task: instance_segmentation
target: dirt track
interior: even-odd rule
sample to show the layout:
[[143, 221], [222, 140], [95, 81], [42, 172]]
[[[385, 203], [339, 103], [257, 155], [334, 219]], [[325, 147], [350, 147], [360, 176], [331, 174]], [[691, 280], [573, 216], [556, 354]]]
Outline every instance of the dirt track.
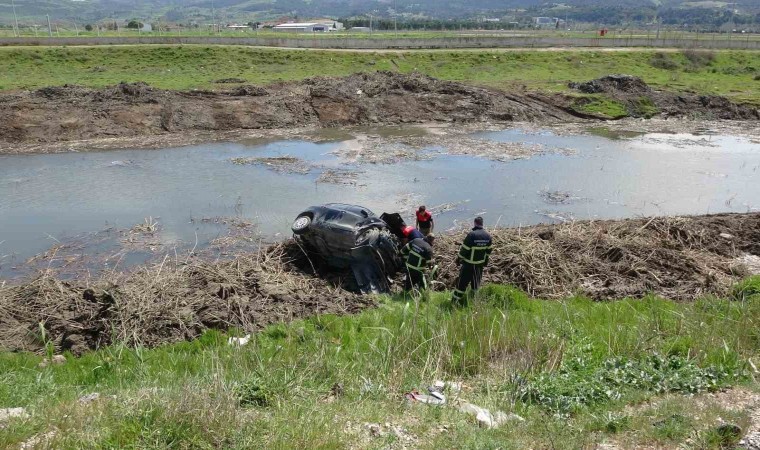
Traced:
[[[150, 346], [195, 338], [207, 328], [226, 329], [234, 326], [254, 331], [268, 324], [321, 313], [353, 313], [374, 305], [374, 299], [350, 293], [350, 277], [321, 270], [319, 261], [307, 259], [293, 240], [269, 247], [261, 253], [242, 255], [228, 262], [170, 261], [126, 273], [109, 273], [98, 279], [67, 282], [45, 275], [18, 285], [0, 287], [0, 349], [41, 351], [40, 323], [57, 349], [81, 353], [115, 341]], [[535, 296], [558, 299], [580, 293], [595, 299], [642, 297], [651, 293], [686, 302], [704, 295], [728, 295], [733, 284], [750, 273], [752, 263], [760, 261], [760, 213], [587, 222], [494, 231], [495, 250], [484, 281], [515, 284]], [[453, 260], [462, 235], [448, 235], [439, 237], [435, 247], [442, 271], [438, 288], [451, 288], [458, 273]]]
[[[424, 75], [378, 72], [371, 74], [358, 74], [343, 78], [316, 78], [264, 87], [243, 86], [227, 91], [196, 91], [180, 92], [155, 89], [143, 84], [125, 84], [103, 89], [92, 89], [74, 86], [52, 87], [33, 91], [0, 95], [0, 153], [45, 152], [66, 149], [69, 142], [131, 138], [138, 147], [143, 140], [155, 146], [164, 141], [172, 145], [195, 141], [199, 133], [205, 133], [205, 140], [210, 140], [209, 134], [259, 129], [283, 129], [308, 126], [330, 127], [334, 126], [445, 122], [465, 123], [522, 121], [543, 123], [598, 119], [592, 115], [577, 112], [576, 97], [558, 94], [549, 96], [535, 93], [510, 93], [437, 80]], [[593, 86], [594, 90], [633, 107], [644, 96], [665, 115], [745, 120], [760, 119], [757, 108], [735, 104], [724, 98], [693, 95], [678, 95], [653, 91], [642, 82], [622, 83], [602, 81]], [[630, 113], [636, 117], [637, 109], [632, 107]]]

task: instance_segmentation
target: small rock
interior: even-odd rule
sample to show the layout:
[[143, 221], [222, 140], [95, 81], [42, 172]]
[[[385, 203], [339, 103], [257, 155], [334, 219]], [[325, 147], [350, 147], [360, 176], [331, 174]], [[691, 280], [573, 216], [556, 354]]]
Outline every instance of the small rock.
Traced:
[[721, 233], [718, 235], [722, 238], [727, 239], [729, 240], [734, 238], [734, 236], [728, 233]]
[[67, 361], [66, 360], [65, 356], [61, 355], [55, 355], [50, 359], [46, 358], [38, 364], [39, 369], [40, 368], [44, 368], [51, 364], [55, 365], [59, 365], [64, 363]]
[[79, 403], [85, 404], [90, 403], [100, 398], [100, 394], [96, 392], [95, 393], [91, 393], [83, 396], [78, 399]]
[[0, 409], [0, 428], [2, 428], [5, 422], [9, 421], [11, 419], [18, 418], [22, 419], [30, 417], [24, 408], [12, 408]]
[[384, 435], [385, 434], [382, 429], [381, 425], [376, 423], [365, 423], [365, 428], [367, 428], [369, 432], [370, 435], [374, 437], [379, 437]]
[[760, 431], [756, 431], [750, 433], [743, 438], [739, 443], [739, 448], [750, 450], [760, 450]]
[[31, 450], [43, 444], [52, 439], [56, 436], [58, 432], [58, 428], [53, 428], [52, 430], [46, 433], [36, 435], [32, 437], [28, 440], [24, 442], [20, 445], [20, 450]]

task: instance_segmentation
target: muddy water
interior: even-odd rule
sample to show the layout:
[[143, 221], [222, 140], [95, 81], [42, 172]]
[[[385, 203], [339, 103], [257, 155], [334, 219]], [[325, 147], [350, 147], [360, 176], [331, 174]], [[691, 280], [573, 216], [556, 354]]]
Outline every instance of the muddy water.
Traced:
[[[0, 156], [0, 277], [14, 277], [28, 258], [58, 243], [80, 241], [77, 252], [116, 252], [124, 235], [119, 233], [151, 217], [161, 225], [150, 248], [187, 250], [200, 247], [227, 232], [224, 218], [234, 217], [255, 223], [263, 240], [288, 236], [291, 219], [305, 206], [333, 201], [362, 204], [378, 212], [399, 210], [408, 218], [417, 204], [425, 204], [441, 212], [436, 217], [438, 231], [464, 226], [475, 213], [485, 215], [488, 225], [516, 226], [561, 220], [760, 210], [760, 144], [738, 137], [682, 134], [611, 134], [598, 129], [591, 134], [568, 136], [511, 129], [502, 131], [476, 133], [473, 137], [498, 142], [510, 142], [541, 147], [550, 151], [527, 159], [499, 162], [487, 158], [446, 154], [446, 147], [434, 146], [422, 150], [417, 158], [392, 164], [350, 164], [333, 154], [352, 138], [352, 133], [331, 131], [321, 135], [317, 142], [296, 140], [219, 143], [180, 148], [15, 156]], [[290, 156], [300, 159], [309, 173], [291, 173], [266, 165], [236, 165], [230, 161], [235, 158], [254, 158]], [[151, 256], [149, 249], [122, 253], [121, 264], [137, 263]], [[379, 139], [420, 133], [419, 129], [394, 129], [374, 131]], [[318, 182], [321, 173], [336, 168], [350, 172], [332, 183]]]

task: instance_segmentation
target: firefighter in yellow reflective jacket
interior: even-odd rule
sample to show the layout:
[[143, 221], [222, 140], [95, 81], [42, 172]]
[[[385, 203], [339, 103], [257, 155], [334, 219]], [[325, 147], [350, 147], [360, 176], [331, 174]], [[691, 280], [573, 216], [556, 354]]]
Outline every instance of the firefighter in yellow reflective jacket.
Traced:
[[413, 289], [423, 290], [428, 288], [425, 273], [434, 258], [433, 245], [435, 238], [433, 234], [430, 234], [424, 238], [415, 238], [405, 245], [402, 250], [402, 254], [405, 258], [407, 275], [405, 285], [405, 290], [409, 291]]
[[452, 298], [452, 303], [463, 305], [465, 304], [465, 293], [468, 286], [471, 286], [474, 292], [479, 288], [481, 282], [483, 269], [487, 265], [492, 249], [492, 239], [489, 233], [483, 229], [483, 217], [476, 217], [474, 221], [474, 226], [465, 239], [460, 248], [457, 258], [457, 264], [461, 265], [458, 280]]

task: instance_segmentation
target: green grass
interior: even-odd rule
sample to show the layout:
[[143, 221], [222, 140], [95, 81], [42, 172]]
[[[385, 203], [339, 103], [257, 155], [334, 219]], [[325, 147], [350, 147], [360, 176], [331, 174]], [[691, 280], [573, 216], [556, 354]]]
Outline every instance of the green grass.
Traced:
[[615, 100], [596, 94], [597, 95], [579, 96], [575, 101], [572, 107], [578, 112], [606, 119], [617, 119], [627, 117], [629, 113], [625, 105]]
[[[656, 298], [599, 303], [577, 297], [562, 301], [536, 300], [509, 286], [486, 286], [468, 309], [450, 310], [446, 294], [433, 294], [429, 300], [418, 304], [399, 298], [384, 299], [379, 307], [354, 316], [321, 316], [266, 328], [242, 348], [229, 347], [223, 334], [210, 331], [198, 340], [151, 349], [107, 348], [57, 366], [37, 367], [41, 357], [25, 354], [0, 353], [0, 407], [27, 407], [32, 417], [13, 421], [0, 432], [0, 447], [9, 447], [54, 429], [58, 431], [49, 444], [55, 448], [376, 448], [402, 444], [417, 448], [579, 448], [611, 439], [634, 446], [653, 444], [675, 447], [688, 440], [713, 449], [727, 438], [716, 429], [722, 419], [746, 428], [749, 415], [706, 400], [702, 404], [681, 394], [698, 394], [737, 384], [754, 390], [750, 360], [760, 353], [760, 297], [750, 296], [738, 301], [706, 298], [693, 303], [678, 303]], [[402, 394], [414, 389], [422, 390], [436, 379], [463, 381], [462, 397], [480, 406], [520, 414], [526, 421], [514, 421], [494, 430], [479, 429], [472, 418], [453, 408], [406, 404]], [[401, 427], [406, 431], [370, 436], [364, 422]], [[83, 406], [76, 399], [90, 392], [100, 392], [101, 399]], [[330, 396], [335, 384], [342, 385], [342, 394]], [[650, 406], [641, 402], [654, 397], [661, 399]]]
[[323, 51], [266, 49], [237, 46], [134, 46], [106, 47], [30, 47], [0, 48], [0, 86], [5, 90], [33, 88], [67, 84], [76, 84], [98, 87], [117, 83], [143, 81], [157, 87], [170, 89], [219, 88], [213, 80], [235, 77], [259, 84], [301, 79], [312, 76], [338, 76], [380, 70], [407, 72], [418, 71], [438, 78], [503, 89], [526, 89], [549, 91], [565, 91], [569, 81], [585, 81], [615, 72], [640, 76], [655, 87], [670, 90], [726, 95], [737, 100], [760, 102], [760, 85], [754, 78], [760, 71], [760, 52], [744, 51], [714, 52], [714, 59], [702, 65], [696, 65], [680, 52], [666, 54], [675, 64], [672, 69], [657, 67], [653, 63], [656, 51], [538, 51], [476, 50], [442, 51], [369, 52]]

